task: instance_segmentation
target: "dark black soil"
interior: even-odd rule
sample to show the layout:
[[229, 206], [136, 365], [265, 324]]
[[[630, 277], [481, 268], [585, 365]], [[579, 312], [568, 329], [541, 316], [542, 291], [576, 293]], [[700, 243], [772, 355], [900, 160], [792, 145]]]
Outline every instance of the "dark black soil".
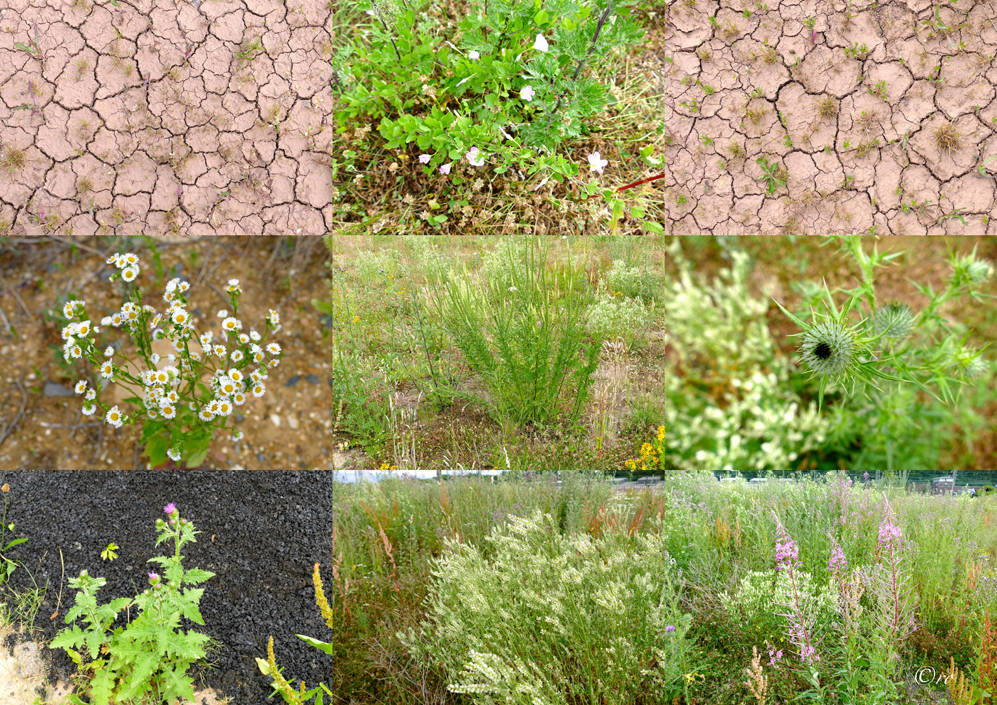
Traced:
[[[33, 586], [31, 576], [40, 588], [48, 582], [48, 590], [33, 623], [47, 644], [65, 626], [65, 616], [74, 603], [76, 592], [67, 583], [85, 568], [91, 576], [108, 579], [96, 596], [99, 605], [120, 597], [132, 597], [148, 587], [147, 572], [160, 567], [147, 559], [174, 553], [173, 541], [156, 544], [155, 520], [164, 518], [163, 507], [172, 502], [200, 533], [181, 550], [184, 569], [199, 568], [217, 574], [205, 583], [199, 607], [205, 626], [182, 620], [181, 629], [203, 632], [221, 642], [221, 648], [207, 656], [210, 669], [191, 667], [195, 689], [211, 687], [235, 705], [259, 705], [283, 702], [278, 694], [268, 701], [271, 679], [260, 672], [254, 657], [266, 659], [268, 638], [273, 635], [276, 659], [285, 678], [295, 686], [303, 679], [309, 689], [331, 680], [332, 657], [296, 638], [297, 633], [328, 642], [331, 636], [316, 604], [312, 576], [314, 563], [320, 562], [326, 591], [331, 580], [331, 473], [319, 471], [255, 472], [224, 471], [142, 472], [0, 471], [0, 485], [8, 483], [6, 523], [15, 522], [14, 532], [7, 531], [4, 543], [23, 536], [29, 539], [4, 554], [22, 566], [2, 589], [4, 600]], [[76, 668], [64, 650], [45, 650], [50, 659], [48, 681], [69, 681]], [[112, 540], [120, 547], [117, 559], [107, 562], [99, 556]], [[12, 650], [18, 637], [14, 634], [2, 646]], [[126, 626], [125, 610], [113, 626]], [[59, 617], [49, 619], [58, 606]]]

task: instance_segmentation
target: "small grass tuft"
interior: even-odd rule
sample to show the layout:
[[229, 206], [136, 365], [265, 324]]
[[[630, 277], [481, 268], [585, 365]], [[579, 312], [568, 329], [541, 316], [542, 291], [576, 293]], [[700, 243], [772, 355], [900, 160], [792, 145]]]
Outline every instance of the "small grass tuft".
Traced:
[[8, 145], [0, 154], [0, 169], [10, 176], [24, 168], [26, 161], [24, 151]]
[[954, 151], [958, 151], [962, 148], [961, 140], [961, 136], [955, 129], [953, 123], [945, 123], [936, 129], [934, 135], [935, 143], [939, 150], [948, 152], [950, 154]]
[[82, 196], [89, 192], [93, 190], [93, 183], [91, 179], [84, 177], [78, 182], [77, 187], [79, 194]]
[[236, 51], [233, 55], [239, 62], [239, 70], [245, 65], [251, 62], [254, 57], [256, 52], [262, 51], [263, 48], [259, 36], [251, 41], [248, 37], [243, 42], [240, 50]]
[[836, 117], [837, 113], [837, 105], [833, 97], [828, 96], [819, 103], [818, 109], [819, 115], [821, 119], [832, 119]]

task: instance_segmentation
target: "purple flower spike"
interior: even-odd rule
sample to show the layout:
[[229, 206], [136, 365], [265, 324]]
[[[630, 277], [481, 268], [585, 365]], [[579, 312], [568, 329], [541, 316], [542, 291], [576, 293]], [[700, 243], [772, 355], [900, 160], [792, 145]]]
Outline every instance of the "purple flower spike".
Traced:
[[172, 514], [178, 511], [173, 503], [170, 503], [163, 508], [164, 513], [168, 514]]

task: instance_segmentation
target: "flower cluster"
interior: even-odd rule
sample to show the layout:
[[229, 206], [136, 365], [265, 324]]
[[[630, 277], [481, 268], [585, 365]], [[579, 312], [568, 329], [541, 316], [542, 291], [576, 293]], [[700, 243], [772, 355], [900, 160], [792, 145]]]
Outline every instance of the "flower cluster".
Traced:
[[[104, 413], [105, 422], [117, 428], [133, 420], [170, 422], [167, 445], [161, 452], [178, 463], [185, 455], [202, 458], [215, 428], [224, 426], [235, 407], [244, 404], [249, 394], [261, 398], [265, 393], [268, 370], [279, 365], [283, 350], [277, 342], [266, 342], [266, 337], [281, 330], [279, 314], [271, 308], [266, 315], [264, 333], [253, 329], [243, 333], [243, 323], [238, 317], [238, 307], [242, 289], [238, 279], [229, 280], [227, 290], [234, 315], [225, 310], [219, 311], [222, 331], [216, 340], [213, 330], [197, 335], [185, 295], [191, 284], [176, 277], [166, 284], [163, 299], [169, 306], [161, 312], [143, 303], [137, 287], [131, 288], [131, 300], [123, 303], [121, 310], [103, 318], [100, 323], [113, 335], [115, 329], [123, 328], [135, 342], [146, 366], [143, 371], [132, 374], [129, 367], [114, 364], [115, 351], [123, 349], [120, 344], [105, 347], [102, 360], [97, 345], [89, 336], [100, 332], [100, 327], [91, 325], [82, 300], [68, 301], [62, 311], [70, 321], [61, 334], [64, 340], [63, 354], [68, 363], [84, 357], [94, 365], [102, 381], [100, 388], [91, 388], [87, 380], [77, 382], [74, 392], [86, 395], [82, 414], [92, 415], [100, 408]], [[106, 408], [97, 397], [108, 385], [116, 382], [138, 388], [144, 413], [128, 416], [116, 405]], [[132, 253], [112, 255], [106, 262], [120, 268], [120, 278], [127, 282], [133, 282], [141, 271], [138, 257]], [[171, 340], [174, 351], [164, 359], [151, 350], [151, 340]], [[196, 390], [205, 388], [199, 382], [205, 372], [211, 373], [210, 394], [197, 399]], [[232, 440], [240, 440], [243, 434], [234, 431]], [[200, 351], [189, 347], [200, 342]]]

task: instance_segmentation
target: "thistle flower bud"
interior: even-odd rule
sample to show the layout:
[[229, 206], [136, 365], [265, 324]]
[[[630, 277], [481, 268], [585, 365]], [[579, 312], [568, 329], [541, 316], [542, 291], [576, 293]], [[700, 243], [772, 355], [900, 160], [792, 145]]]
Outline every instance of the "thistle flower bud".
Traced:
[[913, 327], [914, 320], [912, 312], [909, 306], [900, 302], [892, 301], [876, 309], [872, 324], [876, 336], [885, 332], [884, 338], [901, 339], [909, 335]]
[[853, 336], [845, 327], [833, 321], [825, 321], [816, 324], [802, 335], [803, 342], [800, 351], [805, 365], [815, 374], [824, 375], [841, 374], [848, 368], [854, 358], [855, 344]]

